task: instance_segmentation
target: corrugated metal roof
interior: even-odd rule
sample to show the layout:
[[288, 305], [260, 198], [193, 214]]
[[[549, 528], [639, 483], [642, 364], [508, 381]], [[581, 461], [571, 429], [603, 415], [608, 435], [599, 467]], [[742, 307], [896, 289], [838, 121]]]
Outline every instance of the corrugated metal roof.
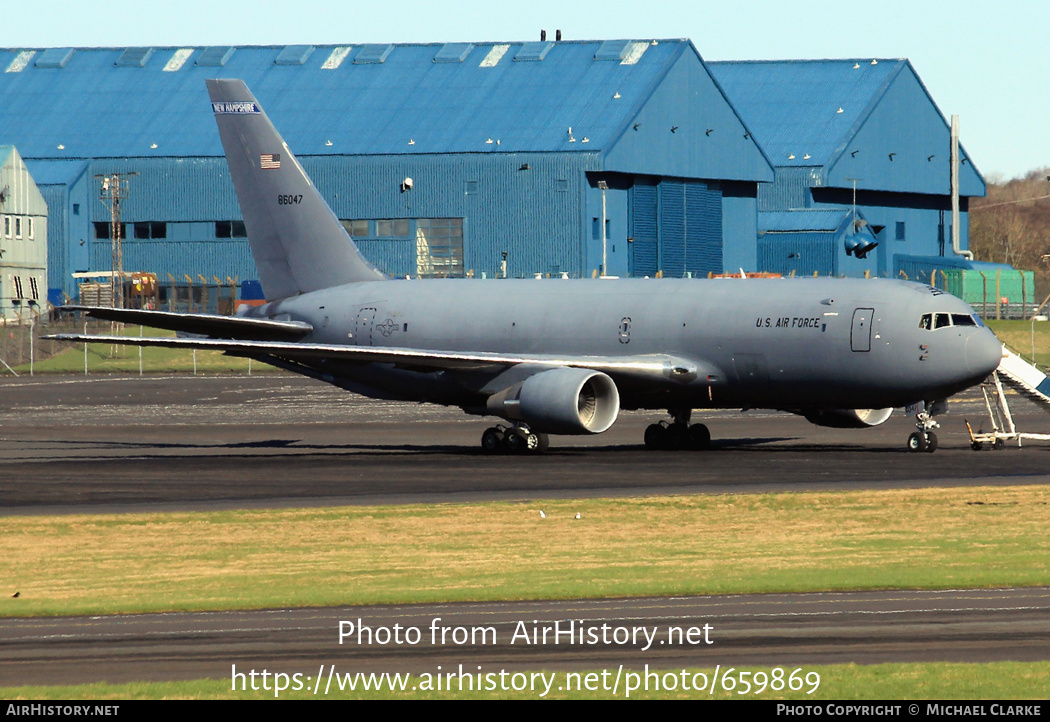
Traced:
[[827, 164], [847, 137], [852, 134], [893, 79], [908, 63], [902, 59], [874, 59], [707, 62], [707, 66], [775, 166], [822, 166]]
[[47, 185], [69, 185], [79, 178], [87, 168], [89, 161], [79, 160], [62, 161], [58, 160], [31, 160], [27, 165], [35, 182], [38, 186]]
[[[595, 61], [602, 41], [556, 42], [543, 52], [537, 43], [475, 43], [458, 62], [445, 62], [453, 48], [442, 44], [378, 46], [320, 46], [299, 64], [285, 65], [289, 54], [284, 46], [217, 48], [154, 48], [152, 53], [100, 48], [63, 49], [64, 67], [44, 70], [29, 61], [40, 53], [31, 49], [0, 49], [0, 94], [0, 139], [16, 144], [27, 158], [218, 156], [221, 150], [203, 80], [214, 77], [241, 78], [248, 84], [297, 154], [371, 154], [562, 151], [595, 152], [606, 148], [646, 100], [665, 72], [690, 44], [687, 39], [645, 43], [645, 53], [632, 53], [633, 63]], [[576, 138], [588, 137], [589, 144], [570, 143], [569, 126]], [[371, 62], [354, 62], [363, 51]]]

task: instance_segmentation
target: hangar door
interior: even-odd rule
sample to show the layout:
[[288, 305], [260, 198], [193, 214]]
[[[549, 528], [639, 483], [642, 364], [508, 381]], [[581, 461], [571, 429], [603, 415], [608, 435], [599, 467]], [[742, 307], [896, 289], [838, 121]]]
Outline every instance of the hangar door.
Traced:
[[722, 273], [722, 206], [721, 189], [718, 182], [663, 180], [658, 183], [637, 182], [631, 189], [631, 232], [633, 240], [630, 260], [632, 277], [651, 276], [662, 270], [665, 277], [684, 277], [687, 273], [705, 278], [709, 272]]

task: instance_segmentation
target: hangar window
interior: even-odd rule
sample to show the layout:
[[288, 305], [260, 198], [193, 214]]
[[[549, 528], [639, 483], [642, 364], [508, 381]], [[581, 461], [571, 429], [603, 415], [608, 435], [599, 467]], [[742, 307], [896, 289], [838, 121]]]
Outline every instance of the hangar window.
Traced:
[[34, 220], [31, 216], [26, 219], [26, 225], [27, 237], [31, 240], [35, 239], [35, 235]]
[[4, 230], [4, 236], [10, 239], [11, 235], [11, 216], [4, 216], [3, 220]]
[[243, 238], [247, 237], [246, 228], [243, 221], [215, 221], [215, 234], [216, 238]]
[[376, 235], [382, 237], [396, 237], [405, 238], [411, 236], [410, 223], [408, 219], [381, 219], [376, 221]]
[[367, 220], [341, 220], [340, 222], [352, 238], [359, 237], [365, 237], [369, 236], [369, 226], [370, 222]]
[[[601, 240], [600, 230], [601, 224], [600, 218], [592, 217], [592, 240]], [[610, 238], [611, 219], [606, 219], [605, 223], [606, 239]]]
[[[95, 238], [101, 240], [111, 238], [111, 224], [107, 222], [94, 222]], [[120, 223], [120, 234], [122, 238], [126, 238], [126, 223]]]
[[464, 277], [464, 218], [423, 218], [419, 219], [374, 219], [340, 220], [343, 226], [355, 241], [365, 257], [382, 270], [397, 276], [409, 275], [417, 277]]
[[134, 238], [143, 240], [154, 239], [162, 239], [166, 238], [166, 223], [162, 222], [137, 222], [133, 224]]
[[420, 277], [464, 277], [463, 226], [463, 218], [438, 218], [436, 219], [417, 219], [416, 226], [417, 274]]
[[14, 224], [15, 236], [17, 239], [21, 239], [23, 235], [22, 226], [22, 217], [14, 217]]
[[895, 240], [900, 241], [906, 241], [906, 227], [905, 222], [896, 222]]

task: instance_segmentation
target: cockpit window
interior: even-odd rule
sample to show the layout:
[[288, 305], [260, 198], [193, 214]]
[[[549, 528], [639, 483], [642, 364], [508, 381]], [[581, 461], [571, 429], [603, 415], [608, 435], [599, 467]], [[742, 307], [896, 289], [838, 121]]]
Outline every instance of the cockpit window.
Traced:
[[983, 325], [978, 318], [972, 315], [940, 313], [932, 314], [927, 313], [920, 317], [919, 328], [925, 330], [937, 329], [954, 326], [976, 326]]

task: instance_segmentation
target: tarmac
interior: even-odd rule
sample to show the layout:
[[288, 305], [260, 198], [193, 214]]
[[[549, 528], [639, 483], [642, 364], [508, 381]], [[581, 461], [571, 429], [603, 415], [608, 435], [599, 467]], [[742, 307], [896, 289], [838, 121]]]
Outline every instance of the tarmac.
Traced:
[[[950, 400], [935, 454], [908, 453], [904, 441], [915, 426], [901, 414], [879, 427], [857, 430], [824, 429], [788, 413], [735, 410], [693, 414], [712, 429], [711, 451], [646, 451], [641, 434], [659, 413], [625, 412], [611, 431], [594, 437], [553, 437], [547, 455], [487, 456], [480, 448], [480, 434], [492, 421], [467, 416], [455, 409], [363, 399], [310, 380], [278, 374], [245, 377], [7, 377], [0, 379], [0, 515], [121, 513], [139, 511], [418, 503], [616, 496], [935, 487], [1000, 486], [1049, 483], [1050, 444], [973, 452], [962, 419], [988, 426], [979, 391]], [[433, 672], [438, 664], [511, 669], [585, 669], [735, 665], [805, 665], [844, 662], [1050, 660], [1050, 589], [1037, 588], [603, 600], [581, 600], [92, 617], [0, 619], [0, 678], [9, 685], [229, 677], [232, 667], [305, 674], [315, 680], [324, 670]], [[339, 621], [362, 619], [370, 626], [415, 626], [425, 631], [436, 617], [461, 626], [492, 626], [507, 641], [519, 623], [574, 621], [591, 626], [656, 629], [662, 635], [645, 652], [630, 644], [338, 645]], [[665, 632], [671, 626], [700, 627], [714, 628], [714, 644], [673, 644]], [[1018, 397], [1013, 410], [1022, 430], [1047, 431], [1050, 417]]]

